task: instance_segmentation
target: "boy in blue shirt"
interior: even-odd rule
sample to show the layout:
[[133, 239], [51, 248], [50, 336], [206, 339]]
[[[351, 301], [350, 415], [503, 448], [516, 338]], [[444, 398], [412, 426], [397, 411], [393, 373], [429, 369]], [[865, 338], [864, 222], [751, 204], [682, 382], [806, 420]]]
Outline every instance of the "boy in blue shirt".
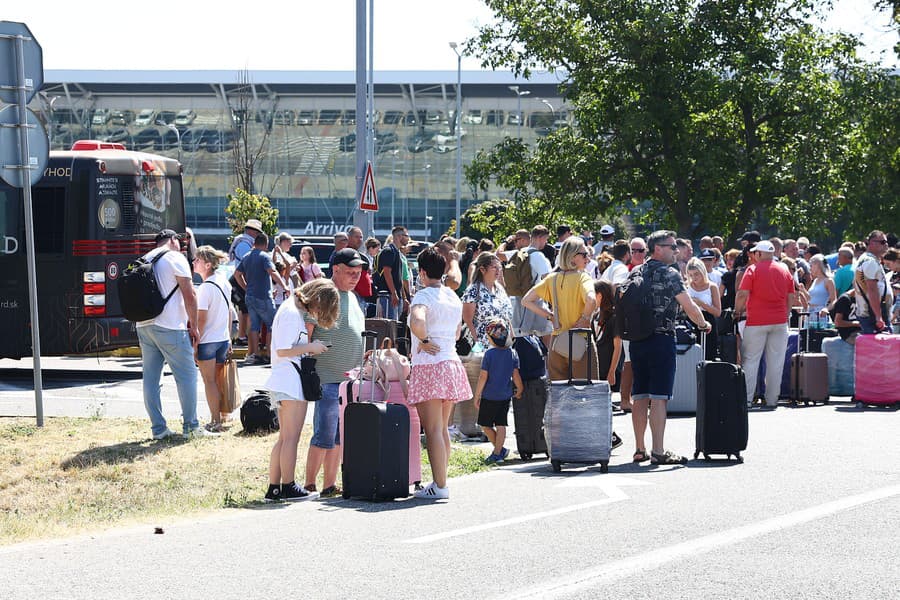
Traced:
[[519, 372], [519, 361], [517, 353], [511, 349], [509, 329], [502, 319], [493, 319], [486, 325], [486, 333], [491, 345], [483, 357], [481, 370], [474, 396], [475, 407], [478, 411], [477, 423], [494, 446], [492, 454], [485, 459], [488, 464], [501, 462], [509, 455], [509, 450], [504, 447], [508, 422], [507, 418], [513, 393], [513, 382], [515, 386], [515, 398], [521, 398], [524, 388]]

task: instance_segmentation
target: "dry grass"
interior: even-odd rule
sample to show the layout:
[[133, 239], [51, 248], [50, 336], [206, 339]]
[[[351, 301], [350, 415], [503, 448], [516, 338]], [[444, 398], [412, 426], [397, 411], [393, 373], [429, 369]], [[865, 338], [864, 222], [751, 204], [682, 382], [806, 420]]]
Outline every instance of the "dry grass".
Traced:
[[[238, 425], [220, 437], [185, 440], [178, 437], [163, 441], [148, 440], [149, 424], [145, 419], [99, 419], [49, 418], [41, 430], [29, 418], [0, 418], [0, 545], [31, 539], [59, 537], [126, 524], [149, 523], [160, 517], [182, 516], [226, 508], [259, 505], [267, 483], [268, 456], [277, 435], [245, 436]], [[484, 469], [482, 452], [478, 449], [456, 448], [452, 456], [451, 477]], [[301, 439], [297, 470], [302, 471], [311, 429], [307, 426]], [[431, 480], [426, 458], [423, 462], [423, 478]]]

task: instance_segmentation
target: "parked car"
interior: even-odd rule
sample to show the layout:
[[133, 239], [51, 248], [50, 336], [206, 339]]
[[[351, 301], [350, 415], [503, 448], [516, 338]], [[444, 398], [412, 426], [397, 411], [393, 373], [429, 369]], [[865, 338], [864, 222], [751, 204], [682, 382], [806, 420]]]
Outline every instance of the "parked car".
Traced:
[[105, 141], [115, 143], [124, 143], [129, 140], [130, 135], [127, 129], [121, 128], [112, 130], [102, 139]]
[[487, 112], [486, 119], [486, 124], [489, 125], [502, 126], [504, 123], [504, 111], [500, 110], [491, 110]]
[[164, 124], [173, 124], [177, 114], [175, 111], [166, 110], [162, 110], [157, 113], [155, 122], [158, 123], [162, 122]]
[[161, 136], [159, 131], [153, 127], [148, 127], [137, 133], [132, 139], [132, 149], [141, 149], [149, 147], [158, 147], [161, 141]]
[[342, 119], [342, 124], [349, 125], [356, 125], [356, 110], [348, 110], [344, 111]]
[[320, 111], [319, 116], [319, 124], [322, 125], [330, 124], [334, 124], [340, 119], [342, 111], [338, 110], [325, 109]]
[[509, 125], [521, 125], [523, 121], [522, 114], [517, 112], [512, 112], [508, 114], [507, 123]]
[[126, 126], [132, 123], [135, 118], [134, 112], [130, 110], [120, 110], [116, 111], [113, 111], [110, 116], [110, 124], [115, 125]]
[[375, 153], [382, 153], [394, 150], [398, 147], [399, 139], [396, 133], [390, 132], [376, 132], [375, 145]]
[[191, 109], [185, 109], [187, 110], [182, 110], [177, 113], [173, 123], [177, 126], [188, 126], [192, 124], [196, 118], [196, 113]]
[[354, 152], [356, 149], [356, 133], [350, 133], [340, 138], [339, 146], [339, 150], [343, 152]]
[[106, 125], [109, 120], [110, 116], [110, 111], [107, 109], [98, 109], [93, 112], [91, 120], [91, 125]]
[[195, 152], [206, 146], [207, 140], [214, 136], [217, 131], [199, 127], [185, 130], [181, 137], [181, 146], [184, 151], [189, 152]]
[[403, 120], [404, 113], [401, 111], [386, 111], [383, 118], [383, 123], [387, 125], [395, 125], [400, 124]]
[[483, 117], [481, 109], [474, 109], [469, 111], [463, 118], [463, 122], [467, 124], [481, 124], [483, 121]]
[[159, 141], [155, 143], [155, 150], [160, 151], [164, 151], [177, 148], [179, 139], [177, 132], [167, 128], [161, 131]]
[[209, 130], [204, 137], [205, 143], [205, 148], [208, 152], [213, 153], [231, 151], [234, 147], [237, 137], [235, 131], [231, 130]]
[[297, 113], [296, 125], [316, 125], [316, 110], [304, 110]]
[[155, 124], [155, 121], [157, 113], [156, 109], [142, 109], [138, 114], [133, 123], [137, 126], [146, 126], [150, 125]]

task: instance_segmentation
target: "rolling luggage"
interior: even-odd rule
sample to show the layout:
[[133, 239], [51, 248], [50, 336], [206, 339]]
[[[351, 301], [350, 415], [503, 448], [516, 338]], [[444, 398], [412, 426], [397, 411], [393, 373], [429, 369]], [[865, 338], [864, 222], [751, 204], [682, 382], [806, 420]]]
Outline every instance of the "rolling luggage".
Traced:
[[[788, 342], [785, 353], [782, 373], [782, 377], [779, 394], [779, 399], [789, 399], [791, 391], [791, 359], [793, 355], [799, 352], [799, 335], [797, 330], [789, 330]], [[758, 370], [757, 383], [755, 396], [764, 400], [765, 394], [766, 358], [763, 354]]]
[[818, 403], [828, 403], [829, 399], [828, 372], [828, 358], [826, 354], [809, 352], [810, 335], [806, 335], [806, 351], [802, 350], [791, 357], [791, 364], [790, 371], [791, 381], [790, 398], [791, 404], [795, 405], [802, 402], [808, 405]]
[[866, 405], [885, 405], [900, 404], [900, 335], [889, 334], [857, 335], [855, 346], [855, 388], [854, 399], [857, 403], [857, 407], [862, 408]]
[[[807, 348], [807, 352], [818, 353], [822, 353], [822, 349], [824, 340], [839, 336], [837, 329], [816, 329], [804, 328], [799, 331], [800, 338], [799, 343], [801, 348]], [[807, 337], [809, 342], [807, 345]]]
[[[564, 463], [600, 464], [602, 473], [607, 473], [611, 451], [612, 417], [611, 392], [607, 381], [592, 382], [589, 373], [586, 379], [574, 379], [570, 360], [568, 380], [550, 382], [550, 394], [544, 415], [544, 432], [553, 471], [560, 472]], [[574, 335], [592, 335], [591, 329], [573, 329], [568, 331], [570, 351]], [[592, 361], [593, 347], [589, 342], [587, 347], [589, 365]]]
[[730, 459], [732, 454], [738, 462], [744, 462], [740, 454], [747, 447], [749, 427], [746, 388], [744, 373], [740, 366], [722, 361], [701, 361], [696, 368], [697, 406], [694, 460], [702, 453], [707, 461], [711, 454], [724, 454]]
[[[354, 395], [355, 383], [349, 383], [344, 387], [346, 403], [343, 407], [342, 424], [343, 459], [342, 466], [343, 495], [345, 499], [356, 497], [373, 500], [388, 500], [398, 498], [406, 498], [409, 494], [410, 411], [402, 404], [374, 401], [378, 382], [360, 381], [359, 386], [360, 395]], [[365, 339], [378, 337], [376, 333], [365, 330], [363, 347], [365, 352]], [[362, 396], [365, 391], [370, 393], [369, 402]], [[378, 360], [373, 351], [371, 361]], [[418, 434], [416, 449], [418, 454]]]
[[546, 377], [524, 380], [524, 392], [521, 398], [512, 400], [517, 449], [522, 460], [531, 460], [535, 454], [541, 453], [549, 455], [542, 424], [542, 419], [550, 392], [550, 385]]
[[834, 396], [853, 396], [855, 379], [854, 366], [854, 357], [855, 347], [839, 337], [830, 337], [822, 341], [822, 351], [828, 358], [828, 375], [829, 395]]
[[697, 383], [696, 374], [697, 366], [704, 360], [705, 350], [699, 345], [695, 343], [685, 344], [676, 343], [676, 363], [675, 380], [672, 399], [667, 402], [667, 414], [680, 413], [692, 414], [696, 412], [697, 402]]

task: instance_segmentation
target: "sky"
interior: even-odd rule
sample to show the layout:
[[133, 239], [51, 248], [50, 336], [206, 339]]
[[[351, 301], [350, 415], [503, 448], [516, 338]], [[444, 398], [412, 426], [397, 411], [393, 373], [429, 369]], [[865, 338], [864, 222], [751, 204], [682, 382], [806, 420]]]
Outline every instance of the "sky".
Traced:
[[[355, 69], [355, 0], [258, 0], [249, 3], [158, 0], [150, 3], [116, 0], [88, 0], [84, 2], [45, 0], [41, 2], [6, 2], [0, 19], [26, 23], [43, 49], [44, 69], [209, 70], [308, 70], [351, 71]], [[481, 0], [375, 0], [374, 70], [456, 70], [456, 56], [448, 45], [452, 40], [461, 43], [476, 33], [478, 25], [490, 22], [492, 14]], [[898, 35], [887, 27], [890, 15], [872, 10], [873, 0], [834, 0], [834, 10], [825, 25], [861, 35], [867, 45], [866, 58], [880, 60], [887, 66], [895, 66], [898, 60], [891, 49]], [[481, 70], [478, 59], [463, 57], [462, 70]]]

